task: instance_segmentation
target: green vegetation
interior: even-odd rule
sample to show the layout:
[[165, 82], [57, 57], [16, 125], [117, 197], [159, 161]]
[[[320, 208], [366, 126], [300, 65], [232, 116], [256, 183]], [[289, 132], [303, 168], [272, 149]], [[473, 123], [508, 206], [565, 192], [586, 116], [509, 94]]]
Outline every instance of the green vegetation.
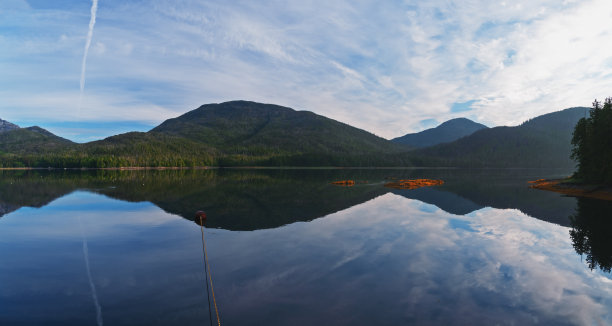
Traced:
[[[164, 166], [183, 167], [212, 165], [214, 161], [214, 150], [203, 144], [193, 142], [186, 139], [161, 135], [154, 136], [146, 133], [130, 133], [107, 138], [105, 140], [82, 144], [69, 143], [61, 146], [36, 148], [28, 143], [24, 143], [25, 150], [0, 154], [1, 160], [0, 167], [26, 167], [87, 168], [98, 168], [144, 166], [160, 167]], [[6, 134], [13, 134], [24, 130], [20, 129]], [[42, 144], [49, 144], [44, 138]]]
[[39, 127], [31, 127], [27, 128], [14, 129], [4, 132], [0, 132], [0, 152], [17, 154], [40, 153], [51, 153], [51, 152], [64, 150], [74, 144], [74, 143], [66, 139], [56, 136], [49, 132]]
[[612, 98], [606, 98], [603, 103], [595, 100], [592, 107], [589, 112], [589, 117], [585, 117], [579, 120], [575, 127], [571, 143], [574, 146], [571, 155], [578, 163], [575, 178], [579, 179], [585, 182], [603, 184], [612, 184], [612, 141]]
[[[368, 132], [307, 111], [299, 111], [275, 105], [241, 101], [204, 105], [177, 118], [170, 119], [148, 132], [131, 132], [84, 144], [78, 144], [54, 135], [39, 127], [22, 128], [6, 123], [6, 128], [0, 131], [0, 167], [77, 168], [158, 167], [231, 166], [288, 166], [319, 167], [323, 166], [386, 167], [434, 166], [453, 167], [566, 167], [575, 165], [569, 158], [571, 134], [576, 123], [583, 116], [584, 108], [574, 108], [541, 116], [516, 127], [485, 128], [453, 142], [416, 150], [379, 137]], [[429, 141], [438, 141], [448, 133], [435, 133]], [[465, 125], [463, 120], [459, 118], [458, 124]], [[455, 136], [458, 129], [453, 127]]]
[[579, 255], [586, 255], [586, 261], [591, 269], [600, 268], [602, 271], [610, 273], [612, 270], [612, 221], [610, 218], [610, 213], [612, 206], [612, 202], [588, 198], [578, 198], [577, 201], [576, 213], [571, 217], [571, 225], [570, 236], [572, 240], [574, 248]]
[[56, 136], [32, 132], [22, 129], [5, 132], [0, 135], [18, 140], [6, 142], [0, 139], [0, 158], [4, 167], [19, 167], [100, 168], [142, 166], [155, 167], [231, 166], [410, 166], [419, 162], [401, 153], [405, 148], [365, 131], [307, 111], [298, 111], [280, 106], [242, 101], [205, 105], [176, 118], [170, 119], [148, 132], [132, 132], [85, 144], [63, 143], [59, 146], [49, 146], [51, 142], [61, 138]]
[[177, 136], [208, 144], [217, 148], [226, 155], [226, 160], [231, 160], [240, 165], [240, 158], [255, 163], [264, 163], [273, 165], [282, 164], [286, 161], [294, 161], [306, 154], [316, 157], [317, 163], [326, 162], [333, 163], [339, 155], [357, 157], [383, 153], [397, 153], [405, 149], [399, 146], [365, 131], [307, 111], [296, 111], [292, 109], [275, 105], [241, 101], [204, 105], [177, 118], [167, 120], [150, 132]]
[[571, 167], [575, 164], [570, 158], [572, 132], [576, 123], [584, 114], [586, 108], [579, 107], [551, 113], [537, 117], [515, 127], [498, 127], [480, 130], [468, 136], [451, 143], [443, 144], [414, 151], [415, 155], [420, 156], [427, 160], [437, 161], [437, 165], [446, 166], [477, 167], [537, 167], [541, 168], [558, 167]]

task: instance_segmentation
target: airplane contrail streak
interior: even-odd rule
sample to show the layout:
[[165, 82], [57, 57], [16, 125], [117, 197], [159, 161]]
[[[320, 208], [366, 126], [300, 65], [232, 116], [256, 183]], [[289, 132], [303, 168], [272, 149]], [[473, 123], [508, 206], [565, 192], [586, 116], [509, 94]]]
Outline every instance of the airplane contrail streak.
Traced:
[[96, 311], [96, 318], [98, 326], [103, 326], [103, 322], [101, 306], [98, 299], [97, 292], [95, 285], [93, 282], [92, 277], [89, 260], [89, 256], [87, 238], [83, 230], [83, 226], [79, 215], [79, 223], [81, 232], [83, 248], [83, 252], [86, 269], [87, 274], [93, 300]]
[[93, 31], [96, 19], [96, 15], [98, 4], [98, 0], [92, 0], [91, 15], [88, 32], [86, 40], [82, 62], [80, 82], [80, 86], [79, 109], [80, 114], [81, 105], [85, 83], [86, 62], [93, 33]]

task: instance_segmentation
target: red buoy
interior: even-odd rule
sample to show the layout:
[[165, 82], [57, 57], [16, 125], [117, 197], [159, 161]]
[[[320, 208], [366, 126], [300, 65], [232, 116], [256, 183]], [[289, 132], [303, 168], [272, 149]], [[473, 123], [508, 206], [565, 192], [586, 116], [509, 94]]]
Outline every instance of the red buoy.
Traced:
[[198, 224], [204, 224], [205, 221], [206, 223], [206, 213], [203, 212], [205, 211], [197, 211], [196, 214], [196, 222], [198, 222]]

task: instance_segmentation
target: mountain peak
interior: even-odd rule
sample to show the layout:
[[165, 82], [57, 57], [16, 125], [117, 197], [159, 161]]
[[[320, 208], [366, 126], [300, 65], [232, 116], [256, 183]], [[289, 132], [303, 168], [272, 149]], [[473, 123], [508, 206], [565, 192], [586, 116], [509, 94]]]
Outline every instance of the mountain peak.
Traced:
[[462, 117], [458, 117], [460, 118], [456, 118], [448, 120], [439, 125], [437, 128], [444, 126], [452, 125], [467, 124], [476, 124], [481, 125], [469, 119]]
[[236, 155], [248, 152], [255, 152], [259, 155], [271, 155], [275, 153], [291, 153], [295, 154], [310, 153], [338, 153], [361, 154], [365, 152], [396, 152], [402, 150], [402, 147], [391, 143], [384, 139], [362, 130], [308, 111], [299, 111], [283, 106], [245, 101], [233, 101], [217, 104], [205, 104], [176, 118], [169, 119], [151, 130], [150, 133], [159, 133], [187, 138], [193, 141], [206, 143]]
[[0, 119], [0, 133], [9, 131], [17, 129], [21, 128], [19, 126], [5, 120]]
[[409, 134], [390, 140], [400, 144], [409, 145], [415, 147], [426, 147], [444, 143], [450, 142], [469, 135], [479, 130], [487, 128], [486, 126], [475, 122], [466, 118], [456, 118], [447, 121], [434, 128], [425, 130], [418, 133]]
[[453, 142], [415, 151], [415, 155], [421, 155], [438, 158], [444, 162], [456, 162], [459, 166], [482, 167], [570, 167], [576, 164], [570, 159], [572, 134], [577, 122], [588, 113], [588, 108], [580, 107], [575, 107], [538, 116], [528, 120], [519, 126], [508, 127], [506, 126], [483, 129]]

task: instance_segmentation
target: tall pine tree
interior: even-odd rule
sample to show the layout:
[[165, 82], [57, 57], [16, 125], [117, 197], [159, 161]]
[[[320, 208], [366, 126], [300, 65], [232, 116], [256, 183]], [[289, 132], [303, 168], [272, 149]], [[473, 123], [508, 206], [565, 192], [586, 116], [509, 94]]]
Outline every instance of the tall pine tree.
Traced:
[[603, 103], [596, 100], [593, 103], [593, 107], [590, 109], [589, 116], [579, 120], [575, 127], [572, 140], [573, 149], [571, 157], [578, 162], [578, 169], [575, 176], [588, 182], [612, 184], [612, 98], [605, 98]]

